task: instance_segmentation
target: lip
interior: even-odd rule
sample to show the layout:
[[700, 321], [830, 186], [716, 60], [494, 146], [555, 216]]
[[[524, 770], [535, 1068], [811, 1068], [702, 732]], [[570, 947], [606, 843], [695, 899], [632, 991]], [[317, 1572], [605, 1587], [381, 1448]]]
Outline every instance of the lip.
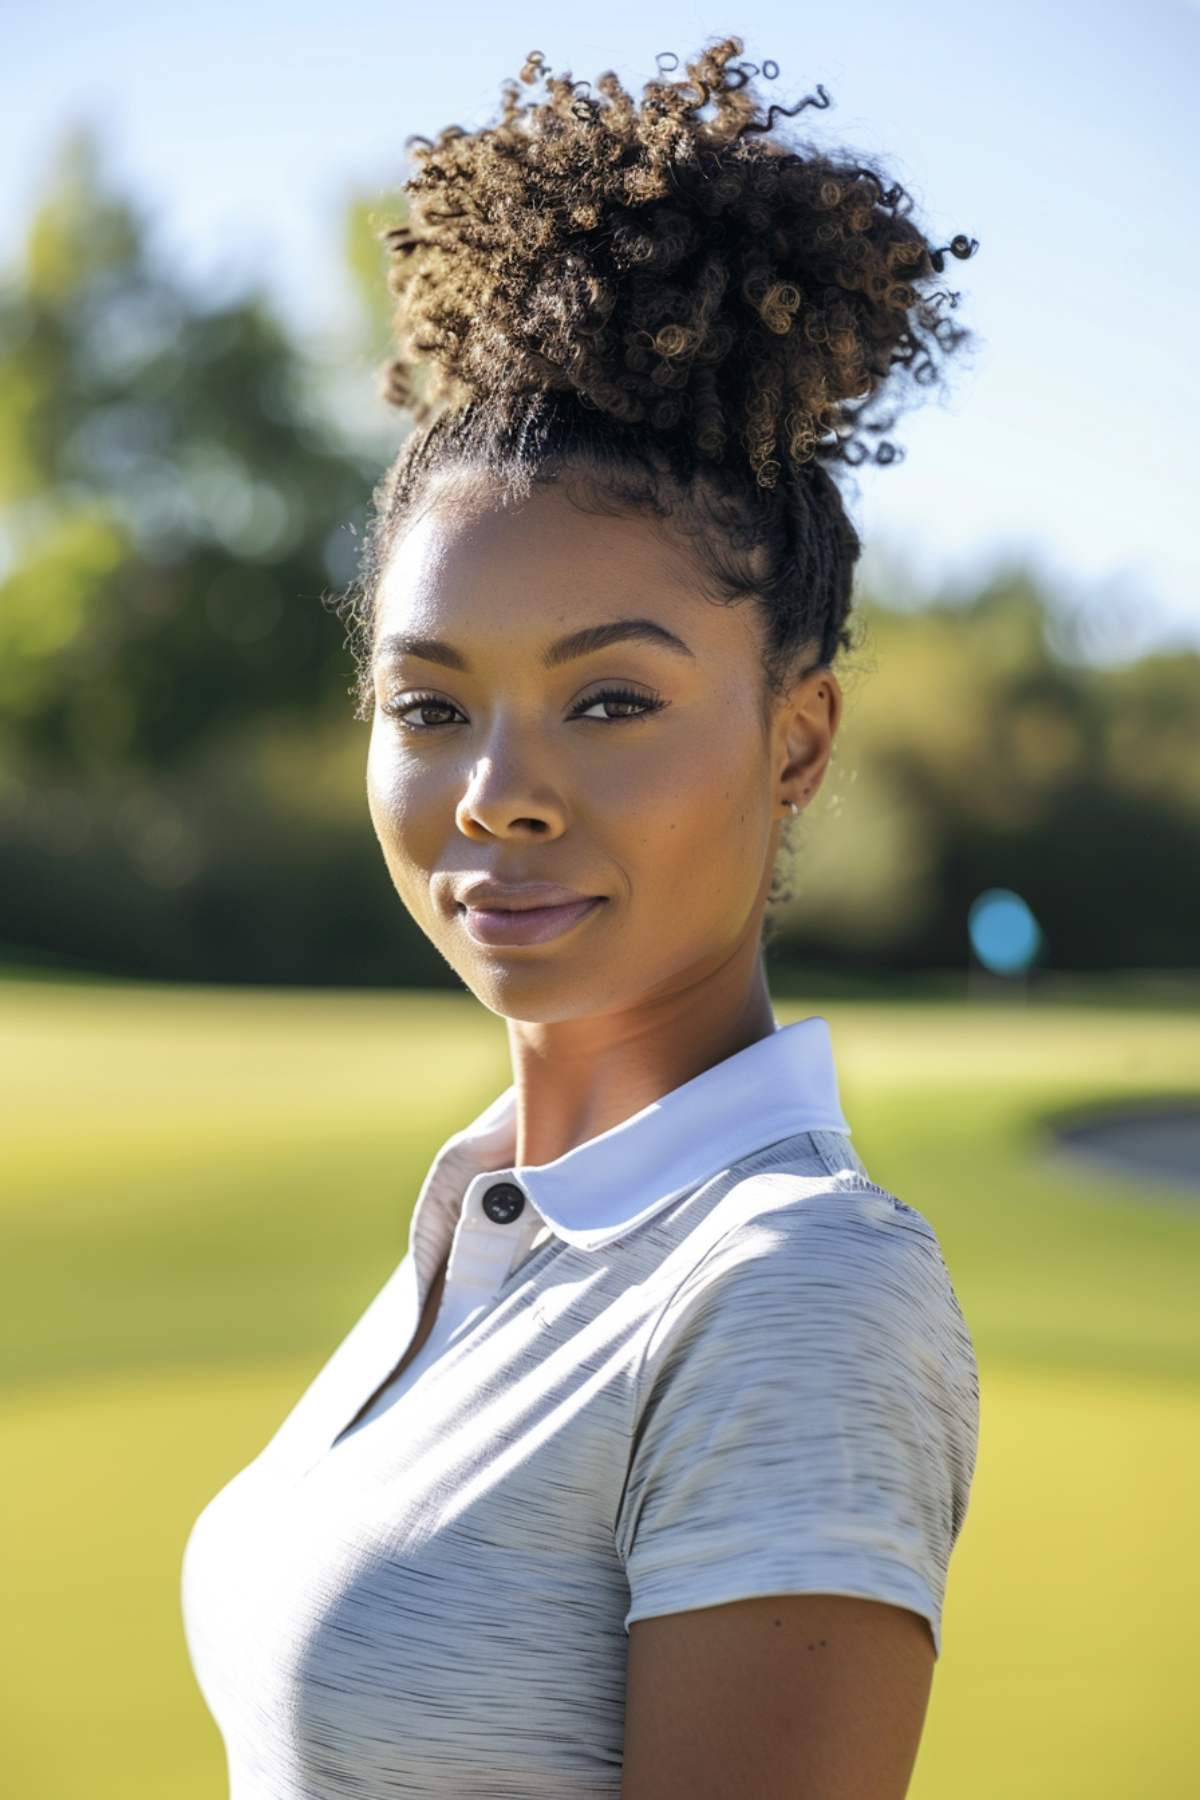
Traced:
[[506, 911], [521, 911], [572, 904], [594, 898], [591, 894], [548, 881], [505, 882], [489, 878], [481, 878], [468, 884], [457, 893], [457, 902], [468, 907]]
[[504, 910], [463, 905], [461, 913], [466, 930], [475, 941], [491, 946], [540, 944], [559, 937], [604, 905], [604, 897], [584, 897], [568, 903], [549, 906], [526, 907], [520, 910]]

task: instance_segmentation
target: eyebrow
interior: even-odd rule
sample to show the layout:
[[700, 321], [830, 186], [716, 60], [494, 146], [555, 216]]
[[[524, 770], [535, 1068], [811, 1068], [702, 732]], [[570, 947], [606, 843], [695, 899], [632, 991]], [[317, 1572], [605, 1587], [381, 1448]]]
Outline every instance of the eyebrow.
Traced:
[[[645, 641], [694, 658], [694, 653], [682, 639], [665, 627], [648, 618], [626, 618], [582, 628], [554, 641], [543, 650], [539, 659], [542, 667], [550, 668], [626, 640]], [[469, 673], [471, 665], [463, 654], [444, 640], [396, 631], [381, 638], [375, 652], [375, 661], [407, 655]]]

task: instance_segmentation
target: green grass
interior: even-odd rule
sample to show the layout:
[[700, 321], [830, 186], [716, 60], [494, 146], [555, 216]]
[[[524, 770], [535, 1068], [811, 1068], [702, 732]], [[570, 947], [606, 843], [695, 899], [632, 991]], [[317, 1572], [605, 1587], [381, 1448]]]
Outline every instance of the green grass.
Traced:
[[[178, 1605], [181, 1549], [199, 1508], [258, 1450], [403, 1253], [410, 1207], [433, 1150], [509, 1081], [503, 1025], [465, 995], [266, 992], [8, 979], [0, 992], [0, 1072], [6, 1097], [0, 1379], [6, 1477], [0, 1572], [6, 1604], [0, 1786], [29, 1800], [217, 1800], [227, 1792], [223, 1750], [187, 1663]], [[1194, 1621], [1200, 1612], [1200, 1307], [1200, 1200], [1073, 1166], [1048, 1141], [1053, 1114], [1098, 1099], [1196, 1093], [1200, 1075], [1200, 1020], [1193, 1011], [1097, 1003], [1094, 995], [1068, 1003], [777, 1001], [782, 1020], [821, 1011], [831, 1023], [845, 1110], [870, 1173], [935, 1224], [975, 1341], [983, 1379], [981, 1448], [970, 1512], [951, 1566], [940, 1660], [911, 1800], [1181, 1800], [1195, 1792]]]

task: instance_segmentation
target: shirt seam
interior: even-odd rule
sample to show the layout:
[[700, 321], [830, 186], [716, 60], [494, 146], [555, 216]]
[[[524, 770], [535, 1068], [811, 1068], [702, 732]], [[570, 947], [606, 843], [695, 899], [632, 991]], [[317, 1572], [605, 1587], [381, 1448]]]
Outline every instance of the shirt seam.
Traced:
[[[626, 1497], [632, 1466], [631, 1448], [637, 1419], [645, 1369], [650, 1347], [663, 1316], [684, 1285], [702, 1270], [708, 1261], [721, 1247], [727, 1238], [743, 1224], [743, 1220], [734, 1220], [697, 1262], [684, 1272], [656, 1310], [646, 1333], [633, 1378], [624, 1439], [627, 1449], [626, 1475], [616, 1502], [611, 1523], [614, 1545], [617, 1541], [617, 1523]], [[817, 1191], [818, 1193], [867, 1192], [886, 1199], [896, 1207], [896, 1197], [866, 1177], [853, 1172], [849, 1181]], [[760, 1147], [743, 1161], [750, 1164], [780, 1143], [797, 1141], [802, 1138], [812, 1141], [813, 1133], [793, 1133]], [[827, 1167], [825, 1158], [817, 1145], [811, 1146], [822, 1162], [824, 1174], [831, 1175], [835, 1173]], [[733, 1164], [730, 1169], [739, 1168], [741, 1164]]]

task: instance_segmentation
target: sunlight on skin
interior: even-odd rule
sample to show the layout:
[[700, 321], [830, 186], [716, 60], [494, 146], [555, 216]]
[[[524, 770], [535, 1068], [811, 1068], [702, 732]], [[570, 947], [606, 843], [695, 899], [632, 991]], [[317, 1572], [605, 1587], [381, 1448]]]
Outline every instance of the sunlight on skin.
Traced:
[[[761, 923], [788, 799], [803, 807], [822, 781], [841, 713], [841, 689], [829, 671], [812, 671], [764, 721], [759, 613], [752, 602], [733, 607], [708, 601], [683, 550], [643, 517], [584, 514], [550, 488], [507, 508], [482, 487], [476, 497], [427, 506], [400, 541], [381, 579], [376, 644], [402, 633], [447, 641], [469, 665], [466, 670], [407, 653], [379, 655], [367, 776], [370, 815], [397, 893], [417, 923], [483, 1006], [506, 1019], [518, 1098], [518, 1163], [547, 1162], [773, 1029], [760, 941]], [[548, 880], [604, 901], [554, 941], [521, 947], [481, 945], [466, 930], [456, 896], [467, 879]], [[628, 640], [546, 668], [542, 653], [560, 635], [629, 616], [653, 620], [687, 647]], [[603, 691], [616, 686], [638, 697], [604, 705]]]

